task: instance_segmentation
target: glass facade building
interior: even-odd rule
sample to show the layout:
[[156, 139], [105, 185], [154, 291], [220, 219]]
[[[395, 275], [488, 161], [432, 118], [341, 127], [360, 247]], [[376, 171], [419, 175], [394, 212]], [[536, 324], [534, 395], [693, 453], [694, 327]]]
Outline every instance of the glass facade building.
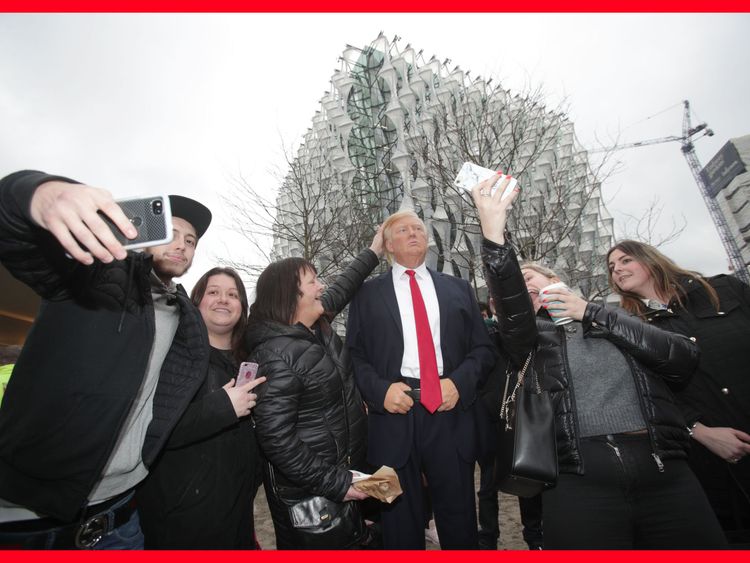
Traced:
[[[594, 296], [606, 287], [604, 255], [614, 239], [612, 220], [602, 202], [597, 175], [575, 137], [573, 126], [565, 114], [546, 109], [539, 93], [515, 94], [451, 65], [449, 60], [426, 59], [410, 45], [400, 48], [398, 38], [391, 42], [382, 35], [364, 48], [347, 46], [339, 59], [340, 67], [335, 73], [293, 163], [309, 181], [308, 189], [325, 190], [329, 196], [320, 205], [319, 214], [350, 222], [380, 223], [385, 216], [402, 208], [413, 208], [426, 222], [431, 239], [428, 266], [471, 280], [481, 298], [485, 292], [478, 252], [481, 239], [472, 204], [452, 182], [464, 160], [513, 173], [523, 187], [522, 197], [509, 219], [514, 243], [524, 258], [535, 259], [561, 273], [587, 296]], [[294, 183], [286, 181], [279, 195], [277, 221], [290, 228], [303, 220], [289, 209], [294, 200]], [[298, 243], [288, 237], [274, 238], [273, 258], [303, 254]], [[336, 256], [315, 255], [314, 262], [336, 260]]]

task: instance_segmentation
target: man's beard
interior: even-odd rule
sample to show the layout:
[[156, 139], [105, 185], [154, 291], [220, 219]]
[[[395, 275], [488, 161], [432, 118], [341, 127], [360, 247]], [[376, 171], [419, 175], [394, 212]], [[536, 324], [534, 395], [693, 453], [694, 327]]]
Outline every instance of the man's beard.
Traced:
[[159, 277], [163, 279], [180, 277], [187, 272], [191, 264], [188, 262], [183, 262], [177, 263], [164, 258], [154, 256], [153, 263], [153, 269]]

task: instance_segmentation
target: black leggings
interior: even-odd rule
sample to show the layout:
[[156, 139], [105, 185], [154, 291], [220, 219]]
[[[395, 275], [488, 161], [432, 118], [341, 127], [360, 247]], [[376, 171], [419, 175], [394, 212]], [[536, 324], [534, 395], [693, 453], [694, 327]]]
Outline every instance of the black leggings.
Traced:
[[581, 450], [585, 475], [560, 474], [557, 486], [543, 494], [544, 545], [546, 549], [631, 549], [636, 548], [667, 549], [721, 548], [726, 546], [724, 535], [700, 485], [685, 460], [662, 460], [663, 472], [653, 456], [648, 435], [628, 435], [618, 434], [581, 439]]

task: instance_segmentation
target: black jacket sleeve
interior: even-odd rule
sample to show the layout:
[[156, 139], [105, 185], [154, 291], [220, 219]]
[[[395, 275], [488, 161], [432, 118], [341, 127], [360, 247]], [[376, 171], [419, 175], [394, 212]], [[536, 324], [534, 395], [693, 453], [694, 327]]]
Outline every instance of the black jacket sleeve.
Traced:
[[699, 353], [697, 345], [687, 337], [660, 329], [631, 316], [627, 312], [593, 303], [588, 303], [582, 321], [584, 337], [606, 338], [649, 369], [669, 382], [678, 383], [683, 382], [691, 377], [698, 365]]
[[325, 291], [322, 297], [322, 302], [329, 321], [341, 312], [351, 300], [364, 281], [378, 264], [380, 260], [371, 249], [365, 249], [356, 257], [352, 261], [336, 279]]
[[39, 185], [51, 181], [76, 182], [67, 178], [49, 175], [38, 171], [27, 170], [14, 173], [0, 180], [0, 260], [12, 275], [27, 285], [41, 297], [53, 300], [67, 297], [71, 288], [82, 285], [80, 280], [73, 280], [74, 274], [80, 274], [88, 270], [91, 274], [99, 266], [98, 262], [87, 268], [76, 261], [66, 257], [62, 248], [53, 235], [36, 224], [31, 217], [30, 210], [31, 200]]
[[234, 408], [228, 395], [223, 389], [217, 389], [202, 396], [190, 404], [173, 431], [166, 446], [168, 449], [179, 448], [205, 439], [217, 433], [234, 424], [238, 421]]
[[528, 355], [534, 348], [538, 334], [534, 310], [514, 251], [510, 245], [499, 245], [483, 238], [482, 247], [482, 256], [486, 274], [486, 279], [490, 294], [494, 300], [498, 322], [498, 334], [504, 350], [516, 367], [522, 366]]
[[205, 440], [219, 433], [236, 425], [239, 421], [229, 395], [222, 387], [236, 376], [236, 367], [234, 363], [224, 357], [222, 353], [215, 349], [211, 348], [209, 359], [209, 370], [200, 388], [175, 427], [166, 445], [168, 449], [181, 448]]

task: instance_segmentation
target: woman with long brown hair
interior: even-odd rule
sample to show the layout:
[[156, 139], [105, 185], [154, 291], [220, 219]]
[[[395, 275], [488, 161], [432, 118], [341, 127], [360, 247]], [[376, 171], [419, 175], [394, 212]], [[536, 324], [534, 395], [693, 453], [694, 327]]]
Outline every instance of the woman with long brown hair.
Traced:
[[620, 297], [622, 307], [655, 326], [685, 335], [695, 340], [701, 351], [699, 369], [687, 384], [673, 389], [681, 407], [694, 443], [690, 453], [689, 462], [701, 483], [731, 544], [750, 546], [750, 440], [750, 380], [745, 352], [750, 340], [750, 288], [733, 276], [720, 275], [707, 278], [679, 266], [653, 246], [633, 240], [623, 240], [609, 250], [607, 256], [610, 285]]
[[197, 282], [190, 297], [200, 311], [206, 326], [211, 347], [208, 375], [172, 434], [165, 450], [155, 463], [137, 498], [146, 548], [179, 549], [251, 549], [255, 547], [253, 512], [253, 501], [260, 482], [260, 461], [253, 425], [249, 415], [257, 400], [253, 387], [265, 381], [262, 377], [241, 386], [235, 386], [239, 363], [245, 356], [245, 330], [247, 325], [248, 301], [244, 284], [234, 269], [217, 267], [206, 272]]

